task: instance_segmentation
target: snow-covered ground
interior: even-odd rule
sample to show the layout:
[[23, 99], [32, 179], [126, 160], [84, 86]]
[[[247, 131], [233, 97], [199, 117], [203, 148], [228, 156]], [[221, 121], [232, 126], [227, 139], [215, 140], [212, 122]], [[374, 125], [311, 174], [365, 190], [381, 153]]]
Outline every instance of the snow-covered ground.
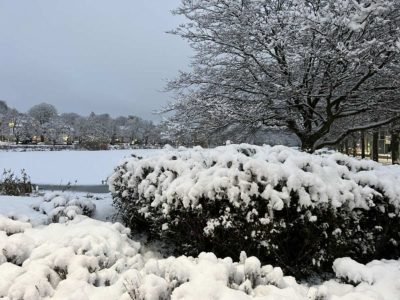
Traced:
[[[82, 299], [157, 300], [171, 299], [188, 300], [194, 299], [237, 300], [245, 299], [272, 300], [400, 300], [400, 260], [389, 260], [373, 261], [363, 266], [350, 258], [338, 258], [333, 265], [334, 279], [317, 284], [302, 282], [284, 274], [278, 266], [262, 265], [256, 257], [249, 257], [241, 252], [240, 261], [234, 262], [229, 258], [218, 258], [212, 253], [202, 253], [198, 257], [174, 256], [163, 257], [163, 250], [141, 244], [139, 237], [119, 223], [110, 194], [60, 193], [56, 192], [43, 195], [22, 197], [0, 196], [0, 299], [13, 300], [65, 299], [78, 300]], [[25, 169], [35, 184], [65, 184], [69, 182], [84, 185], [100, 185], [123, 158], [132, 154], [147, 156], [159, 150], [118, 150], [114, 151], [0, 152], [0, 167], [19, 173], [20, 169]], [[397, 167], [377, 168], [377, 177], [398, 177]]]
[[0, 162], [1, 170], [5, 169], [14, 171], [15, 174], [20, 174], [21, 169], [25, 169], [31, 180], [35, 184], [65, 185], [69, 183], [80, 185], [101, 185], [112, 172], [114, 167], [125, 157], [134, 154], [141, 156], [146, 156], [161, 150], [145, 149], [139, 150], [120, 150], [98, 151], [53, 151], [9, 152], [0, 152]]
[[[0, 195], [0, 215], [2, 215], [15, 220], [28, 221], [33, 224], [43, 224], [48, 223], [48, 216], [53, 207], [49, 207], [45, 205], [47, 199], [61, 194], [63, 198], [77, 199], [82, 200], [88, 200], [96, 206], [92, 217], [98, 220], [105, 221], [110, 221], [116, 212], [112, 204], [111, 196], [109, 193], [105, 194], [99, 194], [91, 195], [93, 194], [72, 192], [68, 193], [64, 192], [50, 192], [42, 196], [27, 196], [21, 197]], [[49, 201], [51, 205], [54, 206], [54, 202]], [[42, 211], [39, 209], [42, 205]], [[56, 206], [60, 204], [59, 202]], [[44, 212], [45, 209], [46, 215]]]
[[[374, 261], [364, 266], [348, 258], [336, 259], [333, 268], [337, 277], [319, 285], [301, 284], [292, 277], [284, 276], [280, 268], [268, 265], [262, 266], [257, 258], [247, 256], [242, 252], [240, 262], [234, 262], [229, 258], [217, 258], [213, 253], [202, 253], [197, 258], [181, 256], [177, 257], [160, 258], [160, 254], [146, 250], [139, 242], [132, 240], [129, 229], [116, 222], [108, 222], [114, 213], [109, 195], [61, 194], [52, 193], [41, 197], [16, 197], [0, 196], [0, 280], [0, 298], [32, 300], [45, 299], [91, 299], [96, 300], [107, 299], [144, 299], [148, 300], [169, 299], [213, 299], [318, 300], [400, 300], [400, 261]], [[92, 218], [82, 215], [85, 208], [91, 214]], [[353, 284], [341, 283], [344, 280]]]

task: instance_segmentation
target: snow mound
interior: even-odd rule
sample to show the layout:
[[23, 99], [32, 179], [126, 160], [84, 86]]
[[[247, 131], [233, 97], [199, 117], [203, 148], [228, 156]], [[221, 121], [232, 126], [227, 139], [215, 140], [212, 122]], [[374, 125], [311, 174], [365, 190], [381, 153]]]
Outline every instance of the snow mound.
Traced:
[[96, 209], [96, 205], [89, 199], [82, 197], [78, 197], [71, 194], [60, 192], [46, 193], [43, 198], [43, 202], [38, 206], [34, 207], [34, 209], [38, 210], [49, 217], [50, 222], [63, 222], [74, 219], [76, 216], [81, 215], [92, 216]]
[[[25, 223], [24, 229], [20, 232], [9, 236], [7, 233], [14, 229], [15, 224], [11, 223], [0, 231], [0, 245], [5, 255], [0, 256], [0, 274], [8, 274], [7, 278], [3, 278], [0, 291], [0, 297], [9, 297], [9, 299], [42, 299], [48, 297], [73, 297], [82, 291], [90, 296], [92, 288], [109, 286], [118, 282], [119, 290], [123, 290], [123, 278], [119, 278], [120, 274], [135, 266], [141, 266], [142, 262], [139, 254], [140, 244], [129, 239], [130, 230], [118, 223], [112, 224], [94, 220], [83, 216], [76, 216], [73, 220], [63, 223], [54, 223], [49, 225], [32, 228], [29, 223]], [[5, 218], [0, 216], [0, 222], [4, 225]], [[115, 299], [111, 294], [107, 299]], [[101, 291], [96, 295], [101, 295]]]
[[29, 222], [32, 226], [48, 224], [54, 222], [64, 222], [82, 214], [90, 216], [95, 219], [106, 221], [114, 219], [116, 212], [112, 205], [112, 199], [110, 194], [98, 194], [94, 195], [85, 193], [67, 192], [48, 192], [43, 196], [35, 195], [19, 197], [13, 196], [6, 196], [0, 195], [0, 215], [6, 216], [10, 219], [25, 222]]
[[347, 258], [340, 258], [335, 260], [333, 265], [333, 269], [337, 277], [348, 281], [357, 284], [364, 282], [372, 285], [380, 281], [385, 281], [385, 277], [396, 274], [399, 274], [400, 270], [400, 262], [394, 263], [394, 260], [383, 260], [379, 261], [375, 260], [365, 265], [359, 263], [355, 261], [350, 258], [346, 257]]
[[11, 235], [16, 233], [23, 232], [25, 229], [33, 227], [28, 223], [21, 222], [17, 220], [13, 220], [6, 218], [1, 218], [0, 221], [0, 230], [5, 232], [7, 235]]
[[183, 256], [160, 259], [143, 252], [140, 244], [128, 238], [131, 231], [118, 223], [111, 223], [94, 220], [84, 216], [79, 216], [65, 222], [33, 227], [28, 223], [13, 221], [0, 216], [1, 227], [0, 234], [0, 278], [0, 298], [5, 299], [24, 299], [28, 300], [49, 299], [118, 299], [122, 300], [137, 299], [153, 300], [164, 299], [277, 299], [283, 300], [352, 299], [399, 299], [400, 291], [400, 261], [375, 261], [363, 266], [348, 258], [338, 259], [334, 266], [337, 276], [361, 283], [356, 287], [333, 280], [312, 287], [297, 283], [293, 277], [285, 276], [280, 268], [275, 268], [270, 265], [262, 265], [256, 257], [249, 257], [243, 252], [238, 263], [229, 258], [219, 259], [212, 253], [202, 253], [196, 258]]

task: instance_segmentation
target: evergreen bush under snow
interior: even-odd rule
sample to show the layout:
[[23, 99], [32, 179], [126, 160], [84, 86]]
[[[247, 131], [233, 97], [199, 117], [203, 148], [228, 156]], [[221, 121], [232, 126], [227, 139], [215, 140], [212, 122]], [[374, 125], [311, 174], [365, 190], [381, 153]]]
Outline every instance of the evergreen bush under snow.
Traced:
[[304, 276], [318, 270], [330, 271], [335, 258], [349, 256], [361, 262], [366, 262], [376, 258], [398, 258], [400, 254], [400, 169], [396, 167], [385, 167], [371, 161], [353, 159], [337, 153], [320, 155], [304, 153], [284, 146], [262, 147], [244, 144], [220, 147], [210, 150], [201, 148], [172, 150], [147, 158], [132, 157], [119, 165], [109, 180], [114, 203], [118, 207], [123, 220], [130, 228], [147, 230], [150, 236], [175, 243], [177, 253], [195, 255], [203, 251], [212, 251], [218, 256], [238, 257], [240, 250], [259, 257], [263, 262], [281, 266], [288, 273]]

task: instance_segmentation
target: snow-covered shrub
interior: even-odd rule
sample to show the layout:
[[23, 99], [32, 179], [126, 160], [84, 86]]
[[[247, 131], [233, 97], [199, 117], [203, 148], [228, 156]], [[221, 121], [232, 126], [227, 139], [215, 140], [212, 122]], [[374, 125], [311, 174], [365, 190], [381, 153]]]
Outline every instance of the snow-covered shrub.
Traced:
[[[390, 260], [374, 261], [364, 265], [347, 258], [337, 259], [334, 263], [334, 269], [338, 280], [334, 278], [317, 286], [299, 284], [293, 277], [285, 276], [281, 268], [263, 264], [255, 257], [249, 257], [242, 251], [239, 262], [228, 258], [221, 259], [212, 253], [202, 253], [195, 257], [187, 256], [160, 258], [148, 252], [137, 242], [130, 239], [130, 230], [118, 223], [103, 222], [83, 216], [79, 216], [65, 223], [53, 223], [46, 226], [33, 226], [29, 223], [10, 220], [0, 215], [0, 299], [93, 299], [146, 300], [183, 299], [187, 300], [204, 299], [273, 299], [290, 300], [353, 299], [399, 299], [400, 260]], [[340, 283], [341, 279], [361, 285], [356, 286]]]
[[374, 258], [397, 258], [400, 254], [400, 167], [385, 167], [371, 161], [358, 160], [336, 153], [313, 155], [282, 146], [262, 147], [244, 144], [226, 146], [208, 150], [200, 148], [172, 150], [144, 159], [133, 157], [120, 164], [110, 178], [109, 183], [115, 205], [119, 210], [124, 222], [131, 228], [147, 230], [150, 235], [173, 242], [180, 254], [195, 255], [203, 251], [211, 251], [220, 256], [237, 257], [241, 250], [258, 257], [263, 261], [281, 266], [288, 273], [305, 275], [317, 270], [331, 270], [332, 263], [336, 257], [350, 256], [363, 263]]
[[[0, 298], [13, 299], [48, 299], [53, 297], [57, 299], [82, 299], [82, 294], [91, 294], [90, 299], [119, 299], [114, 295], [121, 295], [124, 291], [122, 283], [124, 278], [121, 274], [136, 266], [135, 257], [139, 256], [138, 251], [141, 245], [128, 238], [129, 230], [118, 223], [113, 224], [94, 220], [81, 215], [66, 223], [54, 223], [47, 226], [31, 227], [29, 223], [23, 223], [9, 220], [0, 215], [0, 223], [4, 225], [0, 229]], [[102, 288], [108, 286], [113, 286], [104, 296]], [[11, 236], [7, 233], [14, 232]]]
[[70, 194], [59, 192], [52, 193], [48, 193], [44, 195], [42, 203], [36, 209], [49, 217], [51, 222], [63, 222], [74, 219], [78, 215], [92, 216], [96, 208], [94, 203], [88, 199], [82, 198], [77, 197]]
[[32, 193], [33, 187], [29, 177], [26, 173], [25, 170], [21, 170], [21, 176], [19, 177], [14, 174], [11, 170], [4, 170], [2, 178], [0, 180], [0, 194], [7, 195], [17, 196], [26, 195]]

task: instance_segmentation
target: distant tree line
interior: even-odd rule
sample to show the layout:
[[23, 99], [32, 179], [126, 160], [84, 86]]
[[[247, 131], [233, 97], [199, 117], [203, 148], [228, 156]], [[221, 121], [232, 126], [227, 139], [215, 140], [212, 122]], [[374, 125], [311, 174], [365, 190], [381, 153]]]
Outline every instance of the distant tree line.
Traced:
[[8, 106], [6, 102], [0, 100], [0, 140], [5, 141], [14, 141], [18, 144], [22, 143], [27, 144], [45, 143], [54, 145], [59, 144], [77, 144], [89, 149], [105, 149], [110, 145], [126, 143], [141, 146], [156, 146], [164, 142], [161, 139], [161, 127], [150, 121], [142, 119], [136, 116], [121, 116], [113, 119], [109, 114], [96, 114], [92, 112], [89, 116], [82, 116], [76, 113], [63, 113], [59, 114], [56, 108], [52, 104], [43, 103], [33, 106], [25, 113], [20, 112], [15, 109]]

